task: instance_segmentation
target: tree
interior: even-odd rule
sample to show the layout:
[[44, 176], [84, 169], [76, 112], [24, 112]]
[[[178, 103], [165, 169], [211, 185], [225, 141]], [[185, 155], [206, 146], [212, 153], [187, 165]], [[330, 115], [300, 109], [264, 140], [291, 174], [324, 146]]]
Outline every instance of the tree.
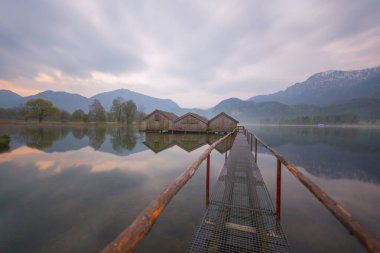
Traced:
[[39, 122], [43, 121], [45, 118], [50, 117], [54, 115], [59, 113], [59, 109], [53, 106], [52, 102], [48, 100], [40, 99], [31, 99], [33, 100], [29, 100], [26, 104], [28, 112], [28, 117], [33, 117], [31, 118], [37, 117]]
[[125, 116], [127, 123], [128, 124], [132, 123], [135, 117], [137, 109], [137, 107], [133, 100], [128, 100], [128, 101], [123, 103], [122, 107], [124, 116]]
[[83, 110], [79, 109], [78, 109], [74, 111], [72, 115], [72, 119], [75, 121], [84, 121], [85, 117], [85, 112]]
[[114, 99], [111, 107], [110, 112], [113, 118], [118, 122], [122, 122], [124, 120], [123, 117], [123, 98], [119, 97], [115, 99]]
[[68, 112], [64, 110], [63, 109], [60, 113], [60, 121], [62, 122], [66, 122], [70, 121], [71, 117], [71, 114]]
[[106, 115], [104, 107], [102, 105], [99, 100], [95, 99], [91, 105], [90, 104], [89, 116], [89, 120], [91, 121], [100, 122], [104, 122], [106, 119]]
[[136, 113], [135, 117], [136, 119], [139, 123], [142, 122], [147, 115], [145, 112], [145, 106], [143, 105], [139, 105], [139, 106]]
[[16, 109], [17, 113], [16, 113], [20, 118], [21, 119], [25, 120], [26, 122], [28, 119], [28, 106], [25, 104], [20, 104]]

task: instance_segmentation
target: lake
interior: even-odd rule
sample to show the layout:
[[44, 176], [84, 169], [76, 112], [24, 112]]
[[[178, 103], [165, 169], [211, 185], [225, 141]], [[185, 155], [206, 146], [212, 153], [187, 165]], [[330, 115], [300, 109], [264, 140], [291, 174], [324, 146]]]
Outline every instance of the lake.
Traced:
[[[11, 136], [11, 150], [0, 152], [0, 252], [98, 252], [127, 227], [145, 206], [161, 192], [163, 188], [183, 172], [218, 136], [199, 134], [164, 134], [142, 133], [130, 128], [11, 127], [0, 127], [0, 134], [6, 133]], [[380, 165], [377, 161], [380, 157], [380, 133], [379, 129], [316, 127], [272, 127], [248, 125], [262, 140], [276, 149], [347, 209], [368, 229], [380, 237]], [[294, 252], [366, 252], [356, 240], [345, 229], [284, 167], [282, 173], [282, 208], [281, 221], [290, 245]], [[159, 218], [150, 233], [137, 248], [136, 252], [185, 252], [206, 207], [206, 171], [204, 162], [194, 176], [174, 198]], [[275, 201], [276, 159], [269, 153], [259, 146], [258, 164], [273, 200]], [[210, 180], [211, 190], [216, 181], [224, 162], [224, 149], [212, 151]]]

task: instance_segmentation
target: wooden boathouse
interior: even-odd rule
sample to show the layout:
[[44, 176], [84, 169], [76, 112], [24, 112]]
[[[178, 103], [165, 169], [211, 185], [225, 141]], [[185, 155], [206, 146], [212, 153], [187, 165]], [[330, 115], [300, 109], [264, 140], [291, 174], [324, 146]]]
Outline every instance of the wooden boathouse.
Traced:
[[143, 129], [147, 131], [154, 131], [159, 132], [172, 130], [174, 121], [179, 117], [173, 113], [160, 110], [156, 110], [154, 111], [144, 118]]
[[223, 112], [221, 112], [210, 120], [208, 124], [209, 131], [214, 132], [231, 132], [236, 128], [239, 121], [238, 121], [230, 116]]
[[142, 130], [154, 132], [192, 132], [197, 133], [214, 132], [231, 132], [237, 127], [238, 121], [227, 114], [222, 112], [217, 115], [210, 120], [198, 114], [190, 112], [183, 115], [179, 117], [173, 113], [160, 110], [156, 110], [144, 118]]
[[188, 132], [207, 132], [208, 126], [208, 119], [204, 117], [194, 113], [189, 112], [175, 120], [173, 126], [173, 131]]

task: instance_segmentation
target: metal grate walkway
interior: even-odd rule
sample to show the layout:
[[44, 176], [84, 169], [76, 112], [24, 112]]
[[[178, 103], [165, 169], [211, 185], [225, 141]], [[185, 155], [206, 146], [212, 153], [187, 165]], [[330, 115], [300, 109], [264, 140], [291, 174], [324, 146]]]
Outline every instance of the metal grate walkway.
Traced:
[[222, 170], [215, 187], [208, 207], [190, 246], [187, 252], [237, 252], [241, 253], [250, 252], [291, 252], [283, 232], [280, 224], [276, 218], [275, 211], [268, 192], [256, 163], [244, 134], [239, 132], [236, 137], [227, 160]]

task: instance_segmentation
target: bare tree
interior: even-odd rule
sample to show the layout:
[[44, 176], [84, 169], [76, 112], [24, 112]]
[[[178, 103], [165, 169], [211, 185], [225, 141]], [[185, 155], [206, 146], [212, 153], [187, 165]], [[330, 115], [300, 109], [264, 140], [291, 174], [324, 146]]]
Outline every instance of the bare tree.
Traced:
[[91, 105], [90, 104], [89, 116], [89, 120], [91, 121], [100, 122], [104, 122], [106, 119], [106, 115], [104, 107], [102, 105], [99, 100], [95, 99]]

